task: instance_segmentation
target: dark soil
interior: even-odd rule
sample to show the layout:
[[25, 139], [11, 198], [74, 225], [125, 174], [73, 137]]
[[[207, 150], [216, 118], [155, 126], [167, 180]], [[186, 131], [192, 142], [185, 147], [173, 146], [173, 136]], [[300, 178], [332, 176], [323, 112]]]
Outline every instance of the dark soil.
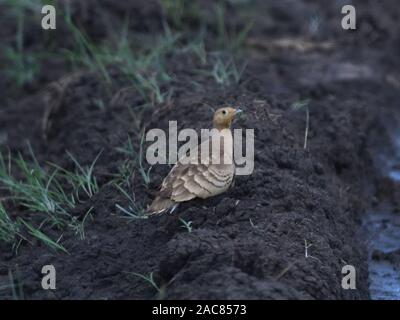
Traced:
[[[81, 240], [70, 230], [64, 230], [61, 242], [70, 254], [55, 253], [39, 242], [22, 243], [17, 254], [0, 242], [0, 283], [7, 283], [10, 269], [22, 284], [25, 299], [152, 299], [160, 296], [149, 283], [128, 273], [154, 274], [155, 281], [163, 290], [162, 297], [169, 299], [369, 299], [367, 244], [360, 232], [361, 219], [375, 194], [374, 185], [379, 179], [380, 173], [371, 155], [386, 143], [399, 115], [398, 102], [400, 98], [400, 49], [398, 21], [400, 10], [396, 1], [355, 1], [359, 28], [355, 31], [343, 31], [340, 26], [342, 1], [257, 1], [242, 8], [229, 4], [227, 24], [234, 30], [253, 18], [254, 24], [245, 43], [244, 55], [248, 64], [241, 81], [236, 85], [221, 87], [211, 78], [192, 71], [200, 64], [193, 57], [177, 53], [168, 57], [168, 72], [173, 75], [171, 98], [165, 103], [143, 109], [142, 97], [110, 66], [114, 85], [107, 85], [96, 72], [81, 70], [75, 73], [61, 95], [56, 92], [46, 101], [43, 91], [50, 82], [70, 73], [71, 67], [48, 60], [50, 76], [41, 78], [26, 87], [17, 88], [4, 80], [0, 85], [3, 98], [0, 111], [0, 149], [28, 155], [27, 140], [41, 163], [53, 162], [71, 170], [72, 164], [65, 151], [71, 152], [84, 164], [89, 164], [102, 151], [96, 167], [100, 190], [92, 199], [82, 202], [73, 214], [81, 218], [93, 206], [92, 217], [85, 224], [85, 239]], [[141, 117], [146, 128], [167, 128], [170, 120], [178, 120], [178, 127], [209, 128], [212, 114], [209, 108], [226, 104], [244, 106], [245, 116], [235, 123], [235, 128], [253, 128], [255, 132], [255, 168], [252, 176], [237, 176], [234, 187], [226, 193], [208, 200], [196, 200], [181, 206], [177, 212], [148, 219], [127, 220], [114, 205], [127, 205], [125, 197], [110, 184], [111, 177], [126, 160], [126, 155], [115, 151], [125, 143], [128, 135], [136, 135], [132, 115]], [[135, 5], [113, 1], [98, 1], [89, 8], [108, 16], [107, 21], [117, 23], [128, 10], [136, 14], [131, 31], [149, 36], [162, 30], [162, 13], [156, 3], [134, 0]], [[132, 188], [126, 187], [142, 207], [147, 206], [168, 170], [168, 166], [152, 167], [149, 190], [144, 186], [137, 171], [132, 180]], [[41, 267], [52, 263], [57, 269], [57, 291], [41, 290]], [[95, 39], [107, 38], [107, 26], [87, 12], [82, 24]], [[342, 267], [347, 264], [355, 266], [357, 273], [357, 290], [345, 290], [341, 288]], [[305, 109], [294, 110], [291, 104], [303, 99], [310, 99], [309, 109], [310, 121], [307, 148], [303, 148], [306, 123]], [[44, 138], [43, 117], [50, 103], [59, 105], [51, 115], [51, 126]], [[310, 18], [320, 16], [320, 31], [314, 34], [309, 29]], [[7, 203], [13, 217], [33, 214]], [[60, 230], [45, 227], [44, 232], [55, 240], [59, 238]], [[289, 46], [277, 45], [275, 40], [284, 38], [298, 39]], [[183, 228], [179, 218], [192, 222], [192, 233]], [[12, 290], [1, 290], [0, 299], [12, 299]], [[298, 40], [311, 43], [312, 47], [298, 47]], [[84, 15], [81, 7], [76, 5], [76, 19]], [[324, 42], [334, 42], [334, 47], [325, 48], [318, 46]], [[105, 100], [105, 108], [97, 108], [96, 99]], [[194, 21], [188, 34], [196, 28], [198, 22]], [[40, 34], [32, 49], [40, 44]], [[214, 42], [212, 31], [207, 41]], [[216, 21], [207, 21], [212, 29]], [[305, 257], [305, 244], [310, 245]]]

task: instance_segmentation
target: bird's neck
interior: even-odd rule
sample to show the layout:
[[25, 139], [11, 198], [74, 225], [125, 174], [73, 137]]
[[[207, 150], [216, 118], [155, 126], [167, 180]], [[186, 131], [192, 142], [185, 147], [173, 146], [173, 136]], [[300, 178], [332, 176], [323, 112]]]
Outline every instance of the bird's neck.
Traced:
[[221, 131], [225, 129], [226, 129], [230, 130], [230, 126], [231, 128], [230, 124], [222, 124], [214, 123], [214, 128], [220, 131]]
[[228, 165], [232, 164], [233, 154], [233, 140], [232, 131], [231, 131], [229, 126], [219, 130], [218, 131], [217, 135], [220, 140], [218, 145], [216, 146], [215, 147], [213, 142], [213, 148], [217, 147], [216, 151], [213, 149], [213, 154], [217, 154], [219, 153], [218, 163], [221, 164], [228, 164]]

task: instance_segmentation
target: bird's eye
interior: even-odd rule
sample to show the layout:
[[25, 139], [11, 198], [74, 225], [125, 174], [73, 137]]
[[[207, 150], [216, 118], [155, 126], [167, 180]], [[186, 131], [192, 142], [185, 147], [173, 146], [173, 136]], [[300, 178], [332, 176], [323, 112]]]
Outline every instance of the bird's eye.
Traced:
[[222, 113], [224, 115], [226, 115], [227, 111], [226, 113], [226, 110], [223, 110]]

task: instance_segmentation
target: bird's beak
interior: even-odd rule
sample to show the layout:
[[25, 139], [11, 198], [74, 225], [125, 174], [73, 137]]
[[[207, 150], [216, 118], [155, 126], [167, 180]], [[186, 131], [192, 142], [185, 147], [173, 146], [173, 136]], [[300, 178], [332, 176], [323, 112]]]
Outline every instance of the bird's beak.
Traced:
[[239, 109], [235, 109], [235, 115], [236, 115], [243, 112], [243, 110], [242, 110], [238, 108]]

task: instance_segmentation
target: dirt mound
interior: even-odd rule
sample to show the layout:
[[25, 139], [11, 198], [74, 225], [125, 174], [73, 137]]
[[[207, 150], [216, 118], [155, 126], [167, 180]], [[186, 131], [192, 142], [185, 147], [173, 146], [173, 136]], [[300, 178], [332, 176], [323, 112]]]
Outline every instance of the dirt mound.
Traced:
[[[211, 69], [226, 58], [210, 53], [204, 63], [198, 51], [167, 52], [163, 57], [169, 79], [160, 85], [160, 92], [169, 92], [163, 97], [145, 95], [128, 80], [122, 69], [116, 66], [106, 67], [111, 82], [106, 82], [101, 73], [83, 69], [73, 74], [67, 68], [61, 69], [65, 75], [47, 89], [23, 88], [17, 89], [28, 94], [11, 100], [0, 109], [0, 150], [29, 157], [28, 140], [44, 170], [50, 170], [49, 161], [71, 171], [75, 165], [66, 151], [76, 156], [82, 166], [90, 165], [99, 154], [94, 170], [100, 190], [91, 197], [82, 197], [70, 214], [84, 224], [84, 234], [67, 228], [60, 230], [47, 224], [40, 230], [52, 239], [59, 239], [68, 253], [55, 253], [38, 240], [23, 241], [17, 253], [0, 241], [0, 284], [9, 281], [10, 269], [17, 282], [23, 284], [24, 297], [31, 299], [147, 299], [156, 298], [181, 299], [369, 299], [367, 255], [366, 245], [358, 233], [361, 216], [368, 205], [371, 191], [366, 185], [377, 176], [370, 153], [380, 141], [376, 136], [385, 135], [387, 115], [396, 110], [399, 97], [395, 48], [385, 52], [368, 45], [351, 44], [355, 36], [362, 44], [369, 37], [388, 48], [395, 41], [390, 26], [396, 17], [396, 10], [385, 23], [374, 13], [372, 1], [361, 11], [362, 32], [349, 35], [333, 31], [338, 21], [337, 6], [332, 4], [326, 7], [315, 1], [293, 1], [273, 2], [260, 1], [243, 11], [229, 4], [226, 9], [231, 15], [226, 23], [232, 30], [246, 25], [246, 16], [255, 17], [255, 25], [248, 38], [261, 39], [255, 47], [251, 41], [245, 44], [247, 67], [237, 80], [233, 74], [222, 85]], [[127, 208], [132, 204], [123, 192], [132, 197], [139, 208], [146, 208], [168, 170], [169, 166], [154, 166], [150, 172], [150, 181], [145, 181], [148, 165], [132, 170], [129, 149], [130, 140], [137, 154], [142, 128], [168, 128], [168, 121], [176, 120], [179, 128], [209, 128], [212, 109], [224, 104], [244, 106], [245, 115], [234, 124], [235, 128], [250, 128], [255, 130], [255, 165], [253, 175], [236, 177], [234, 186], [226, 193], [208, 200], [197, 200], [182, 205], [174, 214], [142, 219], [129, 217], [116, 206]], [[127, 10], [139, 16], [131, 30], [148, 34], [163, 29], [158, 4], [134, 5], [102, 1], [95, 11], [103, 11], [112, 23]], [[41, 267], [52, 263], [57, 271], [57, 291], [41, 290]], [[342, 290], [342, 267], [349, 263], [357, 269], [357, 290]], [[38, 224], [37, 216], [18, 205], [6, 202], [12, 218], [27, 216]], [[319, 34], [309, 35], [311, 19], [316, 14], [328, 17]], [[106, 36], [101, 28], [91, 26], [91, 17], [80, 22], [100, 39]], [[207, 44], [216, 42], [217, 23], [208, 21], [212, 26]], [[271, 41], [283, 37], [300, 37], [288, 46]], [[254, 15], [255, 8], [268, 10], [271, 20], [260, 21], [263, 16]], [[0, 290], [0, 298], [12, 298], [12, 290]], [[335, 47], [321, 47], [320, 42], [335, 40]], [[291, 5], [299, 9], [294, 16]], [[353, 55], [357, 46], [360, 55]], [[194, 29], [199, 21], [189, 25]]]

